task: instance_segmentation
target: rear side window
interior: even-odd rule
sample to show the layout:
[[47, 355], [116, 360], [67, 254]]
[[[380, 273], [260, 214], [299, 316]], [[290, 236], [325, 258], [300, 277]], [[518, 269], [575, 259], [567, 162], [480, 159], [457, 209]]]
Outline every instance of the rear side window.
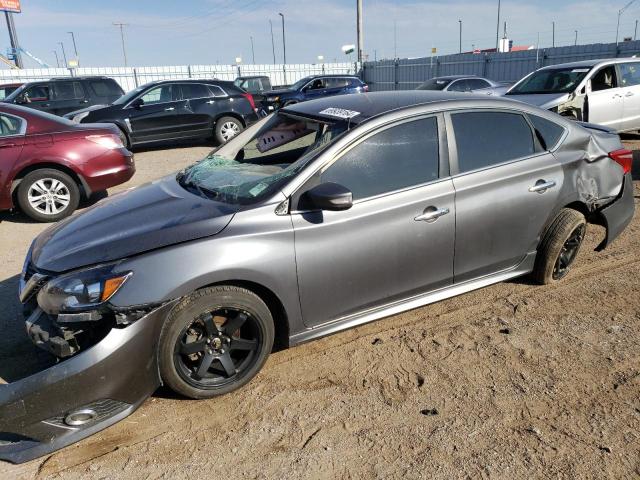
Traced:
[[469, 90], [469, 86], [468, 85], [467, 80], [458, 80], [453, 83], [448, 89], [449, 91], [458, 92], [465, 92]]
[[535, 115], [528, 114], [529, 119], [533, 125], [537, 133], [544, 148], [548, 150], [551, 150], [556, 147], [564, 132], [564, 128], [556, 123]]
[[458, 164], [460, 173], [488, 167], [535, 154], [535, 146], [532, 130], [523, 116], [515, 113], [497, 112], [468, 112], [451, 115], [455, 136], [458, 158]]
[[327, 79], [327, 88], [344, 88], [348, 86], [349, 86], [349, 80], [345, 78], [331, 78]]
[[640, 62], [635, 62], [631, 63], [625, 63], [619, 64], [619, 67], [621, 75], [621, 86], [626, 87], [632, 86], [640, 84]]
[[439, 178], [439, 149], [437, 120], [433, 117], [401, 124], [384, 130], [366, 139], [347, 152], [327, 169], [321, 176], [321, 181], [341, 184], [352, 191], [354, 200], [366, 198], [430, 182]]
[[58, 82], [54, 83], [54, 100], [72, 100], [81, 99], [85, 96], [83, 87], [82, 87], [81, 83], [76, 81], [77, 82]]
[[0, 138], [8, 136], [18, 135], [22, 134], [24, 130], [23, 126], [25, 122], [22, 119], [8, 115], [0, 114]]
[[467, 82], [467, 86], [472, 90], [482, 89], [487, 88], [491, 86], [489, 83], [484, 80], [480, 79], [468, 79]]
[[182, 96], [183, 99], [190, 99], [207, 98], [212, 96], [209, 90], [206, 85], [202, 84], [197, 84], [181, 84]]
[[208, 88], [211, 93], [210, 94], [211, 96], [218, 97], [224, 97], [228, 96], [228, 94], [222, 87], [215, 85], [207, 85]]
[[92, 80], [88, 82], [92, 90], [96, 96], [104, 97], [113, 96], [119, 96], [123, 94], [122, 90], [116, 82], [107, 80]]

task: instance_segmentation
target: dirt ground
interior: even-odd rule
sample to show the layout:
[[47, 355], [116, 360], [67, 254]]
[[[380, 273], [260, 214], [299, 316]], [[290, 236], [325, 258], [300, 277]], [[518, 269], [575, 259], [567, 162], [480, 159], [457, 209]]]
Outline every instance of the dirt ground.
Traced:
[[[40, 459], [18, 466], [0, 462], [0, 478], [131, 479], [235, 477], [295, 479], [310, 478], [640, 478], [640, 215], [611, 247], [598, 255], [593, 250], [603, 231], [593, 226], [571, 275], [557, 286], [535, 286], [525, 278], [499, 284], [272, 355], [261, 373], [244, 389], [218, 399], [202, 401], [181, 400], [162, 388], [128, 419], [90, 438]], [[9, 381], [23, 375], [41, 360], [24, 336], [16, 292], [18, 275], [30, 241], [45, 226], [28, 222], [22, 215], [0, 215], [0, 376]], [[211, 147], [148, 150], [136, 153], [138, 172], [134, 179], [114, 192], [157, 178], [202, 157]], [[640, 181], [635, 184], [636, 206], [640, 198]], [[640, 149], [637, 139], [627, 138], [629, 145]]]

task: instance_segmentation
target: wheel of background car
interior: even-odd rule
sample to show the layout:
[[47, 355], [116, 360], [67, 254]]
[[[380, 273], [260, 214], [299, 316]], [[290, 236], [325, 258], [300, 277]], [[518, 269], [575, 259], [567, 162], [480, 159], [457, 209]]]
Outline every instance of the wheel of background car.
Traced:
[[161, 332], [159, 347], [159, 360], [161, 376], [165, 384], [179, 394], [196, 399], [213, 397], [236, 390], [251, 380], [263, 366], [272, 348], [274, 340], [274, 330], [273, 319], [268, 307], [257, 295], [246, 289], [234, 286], [215, 286], [198, 290], [178, 304], [169, 316]]
[[533, 274], [534, 279], [541, 284], [549, 284], [563, 279], [568, 273], [577, 256], [582, 243], [586, 234], [587, 226], [586, 220], [583, 214], [575, 210], [566, 208], [561, 210], [546, 231], [539, 246]]
[[217, 141], [221, 144], [225, 143], [237, 135], [243, 130], [243, 126], [241, 122], [237, 119], [232, 117], [222, 117], [216, 122], [215, 131], [215, 136]]
[[54, 222], [72, 214], [78, 206], [80, 198], [79, 188], [75, 181], [66, 173], [53, 169], [41, 169], [29, 173], [22, 180], [18, 188], [18, 202], [21, 209], [28, 217], [40, 222]]

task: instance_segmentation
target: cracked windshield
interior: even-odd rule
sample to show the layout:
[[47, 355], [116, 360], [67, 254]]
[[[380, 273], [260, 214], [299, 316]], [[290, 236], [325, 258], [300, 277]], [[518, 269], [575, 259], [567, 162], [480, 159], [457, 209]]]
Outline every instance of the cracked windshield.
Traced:
[[[341, 134], [347, 129], [347, 122], [325, 123], [279, 113], [267, 121], [263, 127], [245, 144], [239, 143], [236, 149], [230, 144], [222, 150], [225, 154], [214, 152], [201, 161], [187, 168], [178, 175], [178, 181], [186, 189], [202, 196], [228, 203], [247, 204], [271, 194], [284, 185], [288, 179], [295, 175], [321, 149]], [[240, 138], [233, 142], [243, 142]]]

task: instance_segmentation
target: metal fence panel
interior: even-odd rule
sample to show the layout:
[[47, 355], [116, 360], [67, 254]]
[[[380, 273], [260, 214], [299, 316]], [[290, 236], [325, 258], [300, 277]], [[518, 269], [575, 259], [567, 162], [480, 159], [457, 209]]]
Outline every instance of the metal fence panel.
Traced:
[[629, 57], [640, 53], [640, 41], [632, 41], [619, 44], [596, 44], [560, 47], [504, 53], [490, 53], [474, 54], [470, 53], [409, 59], [385, 60], [363, 63], [362, 79], [369, 85], [371, 91], [398, 90], [414, 89], [423, 82], [434, 77], [452, 75], [479, 75], [498, 81], [506, 81], [515, 82], [535, 70], [544, 66], [590, 59], [625, 57]]
[[327, 74], [356, 74], [358, 70], [358, 64], [345, 63], [307, 64], [287, 64], [265, 65], [199, 65], [177, 66], [121, 67], [83, 67], [74, 69], [60, 68], [49, 68], [12, 70], [4, 69], [0, 70], [0, 83], [39, 81], [54, 78], [68, 78], [74, 76], [107, 76], [115, 79], [126, 92], [146, 83], [157, 80], [206, 79], [234, 80], [238, 75], [265, 75], [270, 77], [272, 85], [277, 86], [290, 84], [308, 75]]

